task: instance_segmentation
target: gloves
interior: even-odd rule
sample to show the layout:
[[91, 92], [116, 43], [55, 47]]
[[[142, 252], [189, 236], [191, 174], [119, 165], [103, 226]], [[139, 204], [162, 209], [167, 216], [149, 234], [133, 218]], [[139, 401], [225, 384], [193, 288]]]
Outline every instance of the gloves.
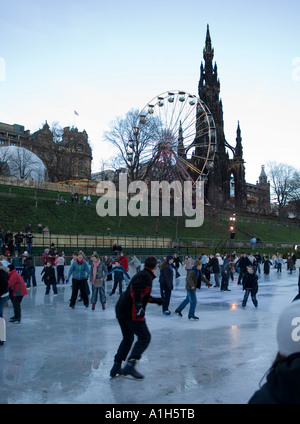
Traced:
[[144, 318], [145, 316], [145, 311], [142, 306], [143, 305], [139, 303], [137, 304], [136, 302], [135, 306], [136, 310], [136, 318]]

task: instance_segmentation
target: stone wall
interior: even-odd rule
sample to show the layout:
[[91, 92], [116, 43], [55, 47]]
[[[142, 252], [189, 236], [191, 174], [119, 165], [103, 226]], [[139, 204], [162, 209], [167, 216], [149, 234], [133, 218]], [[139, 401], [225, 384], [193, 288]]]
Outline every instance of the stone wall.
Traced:
[[91, 181], [87, 182], [83, 181], [77, 183], [63, 184], [54, 183], [46, 182], [40, 182], [33, 180], [29, 180], [19, 179], [12, 177], [8, 177], [0, 176], [0, 185], [4, 185], [11, 186], [28, 188], [44, 190], [47, 190], [64, 193], [69, 193], [76, 192], [85, 196], [87, 192], [87, 184], [89, 188], [89, 195], [96, 195], [96, 186], [95, 182]]

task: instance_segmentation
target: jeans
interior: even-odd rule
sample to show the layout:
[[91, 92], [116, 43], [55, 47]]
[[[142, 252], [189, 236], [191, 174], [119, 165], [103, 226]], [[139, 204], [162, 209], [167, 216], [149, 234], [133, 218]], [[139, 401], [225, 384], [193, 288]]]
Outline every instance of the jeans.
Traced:
[[58, 294], [57, 285], [55, 284], [47, 284], [46, 287], [46, 293], [45, 293], [47, 296], [50, 292], [51, 286], [52, 286], [54, 294]]
[[61, 279], [63, 284], [65, 282], [64, 271], [64, 265], [58, 265], [57, 268], [57, 284], [61, 283], [60, 282]]
[[160, 283], [160, 285], [161, 297], [163, 301], [162, 310], [164, 312], [169, 310], [170, 299], [171, 297], [172, 289], [168, 287], [165, 283]]
[[187, 290], [187, 296], [186, 298], [176, 310], [177, 311], [181, 312], [189, 303], [190, 305], [189, 313], [188, 315], [189, 317], [193, 317], [195, 314], [196, 307], [197, 305], [197, 301], [196, 290]]
[[123, 290], [123, 273], [116, 271], [114, 274], [114, 285], [112, 291], [113, 295], [115, 293], [118, 286], [119, 284], [119, 294], [122, 294]]
[[24, 274], [24, 279], [26, 283], [26, 286], [29, 287], [31, 286], [31, 280], [32, 278], [32, 283], [33, 287], [36, 287], [37, 285], [36, 277], [35, 272], [35, 268], [31, 268], [33, 269], [28, 269], [26, 270], [26, 274]]
[[3, 297], [0, 298], [0, 318], [3, 318], [3, 312], [4, 306], [7, 302], [9, 300], [9, 296], [7, 293], [7, 296]]
[[106, 303], [105, 286], [104, 284], [102, 287], [95, 288], [93, 284], [92, 287], [92, 293], [91, 302], [92, 304], [96, 304], [98, 299], [98, 292], [99, 294], [100, 302], [102, 303]]
[[11, 300], [13, 304], [14, 310], [14, 319], [18, 319], [19, 321], [21, 318], [21, 304], [23, 297], [24, 296], [11, 296]]
[[214, 273], [215, 285], [216, 287], [220, 287], [220, 273]]
[[229, 278], [230, 275], [228, 270], [227, 273], [223, 272], [222, 273], [221, 290], [228, 290]]
[[252, 301], [255, 307], [259, 306], [258, 305], [257, 298], [256, 300], [256, 295], [252, 295], [251, 292], [251, 290], [246, 290], [245, 293], [243, 301], [242, 306], [245, 307], [247, 303], [249, 295], [251, 294]]
[[119, 319], [119, 324], [121, 328], [123, 339], [121, 343], [115, 356], [115, 362], [120, 363], [126, 360], [127, 356], [128, 356], [134, 341], [134, 335], [138, 336], [138, 339], [133, 348], [129, 359], [139, 360], [149, 345], [151, 340], [151, 335], [145, 322], [146, 321], [135, 321]]

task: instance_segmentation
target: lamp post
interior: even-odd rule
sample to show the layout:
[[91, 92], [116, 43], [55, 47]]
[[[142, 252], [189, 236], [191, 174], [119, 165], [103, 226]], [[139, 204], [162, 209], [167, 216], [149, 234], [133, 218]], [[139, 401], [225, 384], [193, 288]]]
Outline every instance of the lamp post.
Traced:
[[230, 217], [230, 229], [229, 227], [230, 233], [230, 238], [232, 241], [235, 237], [236, 232], [235, 234], [236, 229], [235, 231], [236, 218], [236, 214], [235, 214]]

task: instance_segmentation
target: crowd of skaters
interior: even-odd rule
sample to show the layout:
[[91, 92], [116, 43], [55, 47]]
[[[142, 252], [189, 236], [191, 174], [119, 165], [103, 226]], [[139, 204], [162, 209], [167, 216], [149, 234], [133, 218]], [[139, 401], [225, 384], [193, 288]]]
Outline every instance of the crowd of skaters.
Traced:
[[[82, 301], [87, 308], [91, 302], [93, 311], [99, 298], [103, 310], [105, 310], [106, 300], [105, 281], [112, 281], [112, 288], [109, 296], [115, 295], [116, 291], [121, 295], [130, 282], [129, 267], [133, 268], [135, 273], [140, 272], [142, 263], [134, 254], [128, 259], [123, 252], [121, 246], [113, 245], [113, 256], [106, 256], [101, 259], [95, 250], [88, 260], [83, 251], [77, 251], [73, 252], [70, 271], [65, 276], [66, 256], [64, 251], [59, 252], [53, 242], [50, 247], [44, 250], [41, 260], [42, 272], [42, 279], [46, 287], [45, 295], [49, 295], [52, 286], [54, 296], [58, 295], [57, 284], [68, 284], [72, 276], [72, 295], [69, 307], [74, 308], [77, 301]], [[287, 254], [287, 259], [283, 259], [282, 254], [277, 253], [270, 257], [258, 252], [249, 254], [245, 253], [238, 254], [234, 251], [222, 255], [218, 253], [207, 255], [203, 252], [196, 260], [187, 254], [182, 258], [177, 254], [165, 256], [158, 260], [159, 279], [161, 294], [163, 300], [162, 311], [163, 315], [171, 315], [169, 307], [175, 280], [180, 277], [180, 269], [184, 268], [187, 282], [192, 269], [197, 269], [197, 279], [202, 281], [209, 287], [218, 288], [222, 291], [230, 291], [229, 283], [234, 281], [235, 275], [237, 275], [237, 284], [244, 287], [250, 271], [254, 276], [261, 273], [269, 275], [271, 266], [281, 273], [284, 266], [289, 273], [295, 271], [296, 258], [295, 254]], [[36, 269], [34, 257], [26, 250], [20, 257], [17, 251], [13, 257], [4, 254], [0, 255], [0, 262], [4, 268], [10, 266], [21, 275], [27, 290], [37, 286]], [[190, 319], [199, 319], [193, 312], [188, 315]], [[254, 295], [252, 299], [257, 308], [257, 301]], [[101, 273], [101, 282], [96, 276]], [[254, 285], [257, 291], [257, 279]], [[19, 313], [16, 322], [20, 322]], [[244, 298], [243, 305], [247, 302]]]
[[[46, 289], [45, 295], [49, 295], [51, 286], [55, 295], [57, 295], [57, 282], [60, 275], [63, 284], [68, 284], [72, 277], [72, 293], [70, 301], [70, 308], [74, 309], [77, 302], [81, 299], [87, 309], [90, 304], [90, 293], [91, 297], [92, 311], [96, 307], [98, 296], [103, 310], [105, 310], [106, 301], [105, 282], [110, 278], [114, 281], [110, 296], [115, 295], [119, 286], [119, 298], [116, 305], [116, 313], [123, 337], [114, 359], [114, 363], [110, 373], [111, 379], [121, 375], [129, 375], [136, 379], [144, 379], [143, 375], [136, 370], [135, 366], [150, 343], [151, 337], [145, 321], [145, 310], [148, 302], [155, 303], [161, 307], [164, 315], [171, 315], [169, 308], [171, 295], [175, 280], [180, 277], [182, 267], [186, 272], [186, 297], [175, 310], [175, 314], [182, 319], [182, 311], [189, 305], [188, 320], [200, 320], [195, 314], [197, 302], [196, 290], [201, 288], [203, 282], [209, 287], [219, 288], [222, 292], [229, 291], [229, 280], [233, 281], [237, 273], [237, 285], [241, 284], [245, 292], [242, 303], [244, 308], [250, 295], [254, 306], [259, 306], [256, 297], [258, 289], [258, 274], [263, 272], [268, 276], [271, 267], [277, 268], [277, 272], [282, 272], [282, 265], [287, 264], [287, 270], [291, 273], [295, 270], [296, 258], [289, 254], [285, 262], [279, 252], [270, 258], [266, 255], [244, 253], [239, 255], [234, 252], [223, 254], [201, 255], [195, 259], [186, 254], [182, 259], [177, 255], [168, 255], [159, 260], [153, 256], [146, 259], [144, 269], [140, 271], [142, 263], [133, 254], [129, 260], [119, 245], [114, 251], [115, 257], [101, 258], [95, 251], [88, 260], [82, 251], [73, 252], [71, 266], [66, 277], [63, 269], [59, 270], [58, 267], [65, 267], [64, 252], [57, 254], [56, 246], [52, 245], [44, 253], [42, 260], [42, 274]], [[0, 279], [1, 283], [0, 300], [0, 317], [3, 317], [3, 306], [10, 298], [14, 308], [14, 315], [9, 321], [13, 323], [21, 323], [21, 302], [31, 285], [23, 272], [27, 262], [31, 257], [29, 252], [24, 252], [22, 260], [22, 272], [18, 272], [11, 258], [0, 256]], [[298, 371], [299, 353], [298, 347], [284, 345], [284, 354], [274, 362], [274, 366], [269, 372], [270, 376], [279, 370], [277, 365], [292, 359]], [[270, 396], [268, 382], [260, 391], [255, 394], [249, 403], [259, 403]], [[157, 275], [155, 270], [159, 270], [160, 298], [151, 297], [152, 281]], [[130, 265], [135, 268], [135, 274], [131, 279], [128, 273]], [[134, 335], [139, 339], [134, 344]], [[299, 294], [295, 300], [300, 298], [300, 283]], [[124, 293], [124, 281], [127, 286]], [[92, 290], [91, 294], [88, 281]]]

